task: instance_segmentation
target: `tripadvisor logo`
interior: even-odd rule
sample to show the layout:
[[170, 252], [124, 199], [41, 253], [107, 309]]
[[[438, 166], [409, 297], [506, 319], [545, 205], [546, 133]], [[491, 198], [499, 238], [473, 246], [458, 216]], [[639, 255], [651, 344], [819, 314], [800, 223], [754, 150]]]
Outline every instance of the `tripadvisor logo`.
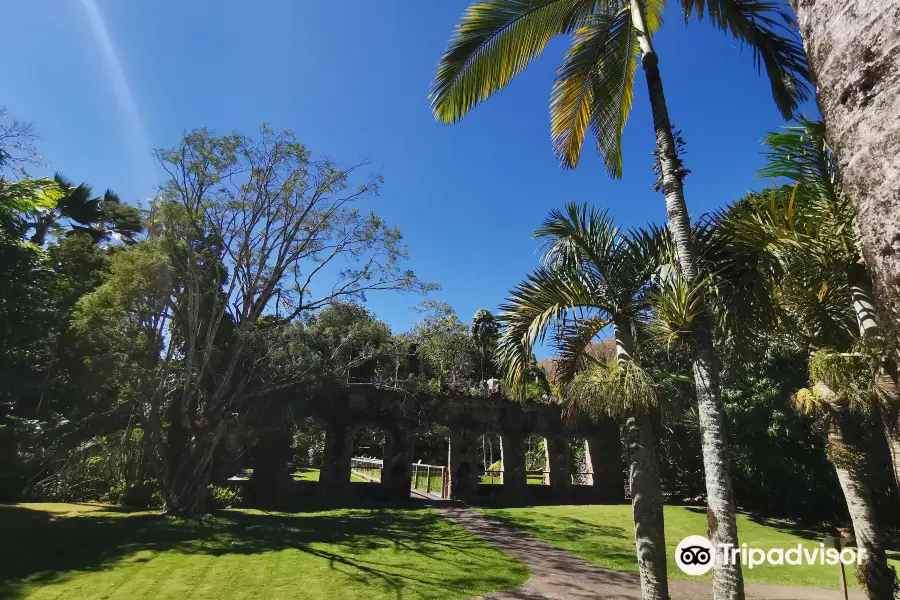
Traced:
[[713, 567], [713, 545], [707, 538], [697, 535], [693, 535], [685, 538], [679, 543], [676, 549], [675, 558], [676, 563], [680, 569], [688, 575], [697, 576], [707, 573]]
[[703, 536], [693, 535], [685, 538], [676, 546], [675, 561], [679, 568], [688, 575], [697, 576], [705, 574], [716, 564], [734, 564], [739, 563], [751, 569], [764, 564], [777, 566], [788, 565], [836, 565], [840, 563], [846, 565], [860, 565], [865, 558], [865, 549], [845, 548], [839, 550], [835, 548], [827, 548], [823, 542], [817, 547], [806, 547], [800, 544], [790, 548], [772, 548], [767, 550], [743, 544], [739, 547], [734, 547], [728, 544], [720, 544], [717, 551], [710, 541]]

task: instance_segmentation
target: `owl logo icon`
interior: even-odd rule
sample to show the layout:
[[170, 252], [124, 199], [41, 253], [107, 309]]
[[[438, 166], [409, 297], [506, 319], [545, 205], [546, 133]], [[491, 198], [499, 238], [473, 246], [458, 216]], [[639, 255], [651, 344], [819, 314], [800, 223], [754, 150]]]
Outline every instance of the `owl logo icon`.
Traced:
[[678, 544], [675, 553], [675, 562], [682, 571], [688, 575], [697, 576], [705, 574], [712, 568], [714, 561], [714, 551], [711, 542], [705, 537], [696, 535], [687, 537]]

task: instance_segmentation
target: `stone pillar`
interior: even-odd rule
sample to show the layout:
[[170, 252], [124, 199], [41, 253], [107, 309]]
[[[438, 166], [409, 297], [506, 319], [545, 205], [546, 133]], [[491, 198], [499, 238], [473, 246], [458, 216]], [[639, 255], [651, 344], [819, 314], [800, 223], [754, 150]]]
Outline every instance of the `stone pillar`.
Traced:
[[592, 486], [594, 483], [593, 470], [593, 465], [591, 457], [590, 444], [588, 439], [585, 439], [583, 443], [584, 447], [584, 467], [589, 472], [582, 475], [581, 478], [581, 483], [584, 485], [588, 485]]
[[548, 438], [543, 438], [544, 456], [545, 459], [543, 469], [542, 485], [551, 485], [550, 476], [551, 467], [550, 456], [550, 444]]
[[319, 484], [322, 497], [334, 499], [343, 499], [349, 497], [350, 476], [354, 437], [354, 429], [343, 425], [329, 424], [326, 429], [322, 464]]
[[[498, 440], [500, 445], [499, 476], [499, 484], [503, 485], [504, 481], [504, 475], [505, 471], [503, 451], [503, 436], [498, 434]], [[492, 477], [490, 481], [493, 483], [498, 481], [496, 477]]]
[[448, 454], [449, 482], [448, 496], [453, 499], [462, 499], [474, 497], [477, 493], [477, 485], [479, 476], [477, 454], [477, 435], [472, 432], [462, 431], [451, 432]]
[[385, 445], [383, 457], [382, 484], [388, 492], [388, 496], [393, 500], [398, 501], [406, 500], [410, 498], [414, 443], [415, 436], [413, 430], [401, 425], [399, 425], [385, 432]]
[[620, 502], [624, 500], [624, 469], [622, 461], [622, 448], [618, 423], [609, 417], [599, 422], [593, 429], [593, 435], [586, 438], [590, 448], [590, 466], [593, 473], [593, 483], [596, 498], [606, 502]]
[[571, 489], [571, 477], [570, 464], [571, 460], [568, 440], [561, 436], [554, 436], [545, 438], [550, 473], [549, 474], [550, 485], [554, 493], [563, 494], [568, 494]]
[[504, 488], [503, 495], [504, 500], [515, 502], [524, 502], [528, 496], [524, 438], [520, 432], [504, 432], [501, 441], [503, 452], [504, 479], [503, 484]]

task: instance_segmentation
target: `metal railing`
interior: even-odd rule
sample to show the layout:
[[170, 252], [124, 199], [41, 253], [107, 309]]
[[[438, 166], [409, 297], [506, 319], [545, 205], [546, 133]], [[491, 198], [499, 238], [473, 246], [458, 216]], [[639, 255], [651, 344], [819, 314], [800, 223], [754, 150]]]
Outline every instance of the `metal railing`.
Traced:
[[446, 467], [442, 466], [417, 463], [413, 465], [413, 470], [411, 484], [412, 489], [417, 490], [436, 497], [445, 498], [447, 490]]
[[351, 475], [355, 476], [365, 481], [372, 482], [381, 482], [383, 463], [382, 459], [373, 459], [361, 457], [361, 458], [351, 458]]

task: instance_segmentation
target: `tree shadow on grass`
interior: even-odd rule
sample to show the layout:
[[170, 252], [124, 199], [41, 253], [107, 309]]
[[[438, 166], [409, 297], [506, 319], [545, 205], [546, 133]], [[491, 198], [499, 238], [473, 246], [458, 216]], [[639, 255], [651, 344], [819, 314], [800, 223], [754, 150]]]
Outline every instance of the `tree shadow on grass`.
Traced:
[[[409, 586], [466, 591], [474, 587], [496, 589], [509, 586], [509, 567], [499, 568], [498, 556], [486, 554], [481, 544], [464, 531], [450, 527], [433, 512], [420, 510], [352, 510], [296, 515], [227, 511], [203, 520], [190, 520], [145, 513], [123, 516], [114, 509], [87, 512], [77, 516], [59, 516], [52, 513], [13, 506], [0, 506], [0, 531], [4, 532], [0, 552], [0, 598], [19, 598], [32, 586], [62, 581], [74, 574], [110, 569], [121, 560], [142, 551], [169, 552], [218, 556], [238, 554], [250, 555], [292, 549], [329, 561], [330, 568], [350, 567], [348, 576], [369, 584], [378, 584], [400, 600]], [[409, 558], [422, 569], [379, 563], [375, 550], [392, 549], [412, 553]], [[461, 563], [445, 577], [434, 574], [429, 561]], [[322, 549], [322, 543], [338, 547]]]
[[[508, 518], [500, 514], [491, 513], [490, 517], [506, 525], [559, 547], [566, 548], [592, 562], [601, 557], [612, 564], [636, 562], [635, 556], [630, 544], [626, 544], [624, 550], [620, 549], [623, 545], [620, 540], [634, 541], [633, 532], [614, 525], [602, 525], [572, 517], [555, 515], [551, 518], [543, 517], [533, 518], [526, 515], [518, 514], [513, 518]], [[592, 548], [590, 553], [579, 552], [578, 548], [588, 545]]]

